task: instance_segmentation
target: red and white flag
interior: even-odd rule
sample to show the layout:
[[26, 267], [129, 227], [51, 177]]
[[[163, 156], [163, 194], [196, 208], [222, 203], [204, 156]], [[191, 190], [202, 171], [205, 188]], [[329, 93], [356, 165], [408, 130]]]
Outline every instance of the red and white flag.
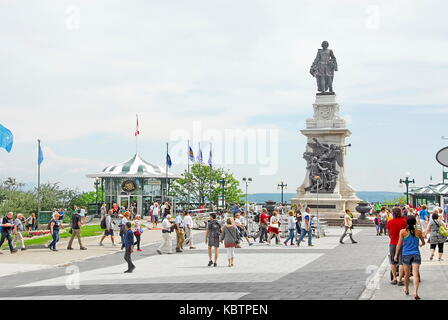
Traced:
[[140, 134], [139, 127], [138, 119], [138, 115], [136, 115], [136, 127], [135, 136], [136, 136]]

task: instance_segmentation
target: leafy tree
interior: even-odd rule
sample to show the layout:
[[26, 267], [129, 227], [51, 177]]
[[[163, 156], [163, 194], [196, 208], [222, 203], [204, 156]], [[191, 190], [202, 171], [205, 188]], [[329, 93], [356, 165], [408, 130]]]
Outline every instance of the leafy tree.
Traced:
[[222, 194], [222, 184], [218, 183], [224, 173], [225, 176], [225, 189], [224, 187], [225, 198], [227, 202], [239, 202], [243, 194], [242, 190], [239, 187], [239, 182], [235, 179], [231, 173], [225, 171], [221, 168], [214, 169], [209, 166], [197, 163], [195, 163], [190, 168], [190, 172], [186, 171], [182, 174], [182, 178], [176, 180], [171, 187], [170, 193], [176, 196], [180, 202], [188, 202], [188, 195], [190, 195], [190, 202], [195, 203], [215, 203]]

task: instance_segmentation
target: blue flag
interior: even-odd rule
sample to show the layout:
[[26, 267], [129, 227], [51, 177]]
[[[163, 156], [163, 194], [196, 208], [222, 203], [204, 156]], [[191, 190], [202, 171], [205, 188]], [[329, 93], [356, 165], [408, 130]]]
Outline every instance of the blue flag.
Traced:
[[189, 147], [189, 157], [190, 161], [194, 162], [195, 160], [193, 151], [190, 145]]
[[0, 124], [0, 148], [4, 148], [7, 152], [10, 152], [12, 148], [13, 144], [13, 135], [10, 130]]
[[40, 164], [42, 163], [44, 159], [42, 150], [40, 145], [40, 141], [39, 140], [38, 151], [38, 165], [42, 165]]
[[212, 166], [212, 150], [210, 150], [208, 163], [211, 168]]
[[203, 160], [202, 151], [199, 147], [199, 150], [197, 160], [199, 163], [203, 163]]
[[171, 168], [172, 164], [171, 158], [169, 154], [167, 154], [166, 159], [166, 163], [169, 168]]

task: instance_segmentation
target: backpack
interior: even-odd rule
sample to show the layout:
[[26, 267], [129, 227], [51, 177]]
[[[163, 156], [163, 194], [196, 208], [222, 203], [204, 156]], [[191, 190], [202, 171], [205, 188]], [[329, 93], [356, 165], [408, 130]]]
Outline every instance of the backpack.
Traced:
[[260, 218], [259, 214], [258, 214], [254, 216], [254, 222], [259, 223], [260, 222]]
[[445, 229], [444, 225], [440, 225], [436, 222], [434, 221], [439, 228], [439, 234], [444, 237], [448, 237], [448, 232], [446, 228]]
[[100, 225], [101, 229], [105, 229], [107, 228], [106, 221], [106, 217], [103, 217], [101, 220]]

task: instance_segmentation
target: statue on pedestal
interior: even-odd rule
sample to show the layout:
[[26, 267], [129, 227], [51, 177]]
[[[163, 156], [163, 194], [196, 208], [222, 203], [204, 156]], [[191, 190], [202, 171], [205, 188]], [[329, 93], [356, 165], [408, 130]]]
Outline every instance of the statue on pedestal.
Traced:
[[318, 49], [317, 55], [311, 67], [310, 72], [312, 76], [316, 78], [318, 90], [321, 94], [334, 94], [333, 89], [333, 83], [334, 71], [338, 71], [337, 61], [332, 50], [327, 48], [329, 45], [327, 41], [322, 41], [322, 49]]

